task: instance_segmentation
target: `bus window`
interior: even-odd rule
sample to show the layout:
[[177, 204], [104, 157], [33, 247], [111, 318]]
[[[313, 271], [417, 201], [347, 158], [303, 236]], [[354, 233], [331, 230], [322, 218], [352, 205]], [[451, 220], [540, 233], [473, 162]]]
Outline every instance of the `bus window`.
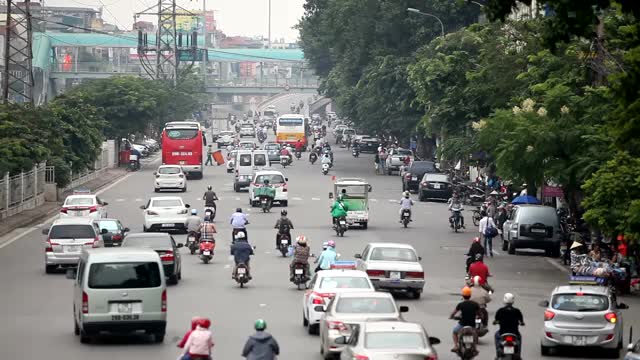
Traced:
[[195, 129], [173, 129], [167, 131], [167, 135], [169, 139], [176, 140], [181, 140], [192, 139], [197, 136], [199, 130]]
[[251, 166], [251, 154], [242, 154], [240, 157], [240, 162], [239, 160], [240, 166]]

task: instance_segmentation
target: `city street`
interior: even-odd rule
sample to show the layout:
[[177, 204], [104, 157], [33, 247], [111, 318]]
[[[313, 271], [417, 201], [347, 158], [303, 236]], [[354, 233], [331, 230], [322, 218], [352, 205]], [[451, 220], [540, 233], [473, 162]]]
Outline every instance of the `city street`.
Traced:
[[[231, 174], [226, 174], [224, 166], [206, 167], [204, 180], [190, 180], [188, 193], [178, 195], [201, 212], [203, 203], [201, 199], [207, 185], [212, 185], [220, 198], [216, 222], [218, 232], [216, 252], [211, 264], [206, 265], [182, 248], [183, 272], [182, 282], [168, 288], [168, 320], [167, 335], [163, 344], [153, 344], [145, 337], [104, 338], [84, 346], [73, 334], [71, 282], [63, 274], [45, 275], [43, 260], [43, 235], [36, 229], [0, 249], [0, 282], [3, 286], [0, 298], [0, 315], [4, 320], [0, 330], [0, 359], [174, 359], [180, 354], [175, 344], [189, 328], [191, 316], [210, 316], [215, 340], [213, 359], [238, 359], [247, 336], [253, 333], [253, 320], [263, 317], [282, 348], [281, 359], [320, 359], [320, 337], [308, 335], [302, 325], [302, 293], [288, 280], [288, 260], [274, 250], [275, 224], [281, 209], [276, 206], [267, 214], [248, 208], [248, 193], [233, 193]], [[456, 234], [449, 230], [447, 204], [435, 202], [415, 203], [413, 221], [406, 230], [398, 222], [398, 201], [402, 194], [400, 177], [375, 175], [373, 168], [373, 155], [363, 154], [358, 158], [332, 144], [335, 154], [335, 165], [327, 176], [322, 175], [319, 162], [312, 166], [304, 157], [282, 171], [289, 179], [289, 216], [294, 225], [293, 236], [306, 235], [315, 254], [320, 254], [322, 242], [333, 238], [343, 261], [350, 259], [370, 242], [398, 242], [412, 244], [421, 256], [427, 282], [422, 298], [417, 300], [398, 297], [399, 303], [410, 307], [406, 320], [423, 323], [430, 336], [441, 338], [442, 344], [436, 346], [440, 359], [453, 359], [451, 332], [454, 322], [447, 317], [460, 299], [459, 292], [463, 285], [465, 254], [477, 231], [466, 211], [466, 232]], [[516, 305], [524, 313], [526, 326], [522, 329], [525, 359], [541, 359], [539, 344], [544, 309], [538, 305], [556, 285], [565, 283], [568, 274], [539, 253], [521, 253], [517, 256], [504, 254], [495, 243], [496, 257], [486, 260], [494, 277], [490, 280], [496, 291], [489, 306], [491, 321], [506, 291], [516, 294]], [[372, 185], [369, 229], [350, 229], [343, 238], [336, 238], [330, 227], [328, 192], [333, 191], [332, 176], [365, 178]], [[104, 191], [101, 196], [109, 205], [109, 216], [118, 218], [134, 232], [142, 232], [142, 212], [138, 207], [154, 195], [152, 183], [154, 167], [153, 163], [142, 170], [131, 174]], [[230, 229], [228, 218], [237, 206], [250, 213], [249, 240], [258, 249], [251, 263], [253, 278], [243, 290], [230, 278], [233, 260], [229, 257]], [[631, 308], [624, 313], [626, 347], [629, 326], [634, 325], [640, 330], [640, 299], [622, 297]], [[494, 359], [493, 335], [496, 328], [492, 326], [490, 334], [481, 339], [478, 360]], [[277, 105], [281, 113], [287, 113], [290, 98]], [[578, 353], [571, 359], [590, 357], [590, 353]], [[175, 238], [183, 243], [186, 235], [178, 234]]]

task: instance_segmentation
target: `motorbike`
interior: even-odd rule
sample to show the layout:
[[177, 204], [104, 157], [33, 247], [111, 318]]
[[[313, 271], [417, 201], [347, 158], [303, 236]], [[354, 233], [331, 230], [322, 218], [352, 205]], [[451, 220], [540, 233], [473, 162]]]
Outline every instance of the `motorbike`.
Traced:
[[288, 155], [280, 155], [280, 162], [284, 169], [288, 164], [289, 166], [290, 158]]
[[264, 213], [269, 212], [272, 206], [273, 200], [271, 197], [267, 196], [260, 196], [260, 204], [261, 208]]
[[301, 153], [300, 151], [296, 151], [295, 154], [296, 159], [298, 159], [298, 161], [301, 157]]
[[474, 225], [477, 226], [478, 226], [480, 221], [482, 218], [481, 213], [484, 211], [486, 211], [486, 207], [484, 205], [482, 206], [476, 208], [478, 209], [473, 210], [472, 215], [472, 220]]
[[245, 284], [249, 282], [249, 274], [247, 265], [243, 263], [240, 263], [236, 265], [235, 272], [235, 278], [236, 282], [240, 285], [241, 288], [243, 288]]
[[216, 213], [216, 209], [215, 208], [210, 206], [206, 206], [204, 209], [204, 219], [209, 221], [213, 221], [215, 217]]
[[476, 348], [476, 338], [475, 329], [469, 326], [465, 326], [459, 331], [458, 336], [458, 350], [456, 353], [460, 359], [464, 360], [468, 360], [472, 359], [478, 355], [478, 352]]
[[323, 163], [322, 166], [322, 171], [323, 175], [327, 175], [330, 167], [331, 166], [327, 163]]
[[460, 209], [458, 210], [452, 210], [453, 215], [452, 224], [455, 233], [456, 231], [456, 234], [461, 227], [461, 212], [464, 210]]
[[200, 242], [199, 250], [200, 254], [200, 258], [204, 264], [208, 264], [214, 255], [215, 243], [216, 242], [208, 240], [204, 240]]
[[286, 257], [288, 252], [288, 248], [289, 248], [291, 242], [290, 235], [287, 233], [281, 233], [283, 234], [278, 234], [278, 240], [279, 244], [278, 247], [283, 257]]
[[261, 144], [265, 142], [264, 141], [266, 140], [266, 135], [263, 135], [262, 133], [258, 135], [258, 140]]
[[309, 161], [310, 161], [312, 165], [317, 161], [318, 157], [316, 153], [315, 152], [311, 152], [309, 156]]
[[475, 330], [478, 337], [483, 337], [489, 332], [487, 323], [488, 319], [488, 313], [486, 309], [486, 305], [485, 307], [481, 307], [480, 311], [481, 315], [476, 317], [475, 324]]
[[298, 263], [294, 264], [294, 276], [292, 282], [297, 286], [298, 290], [302, 290], [302, 289], [306, 288], [306, 284], [309, 279], [307, 272], [307, 265]]
[[501, 339], [498, 344], [498, 355], [497, 359], [502, 360], [521, 360], [520, 351], [518, 339], [516, 335], [511, 333], [505, 333], [501, 335]]
[[136, 160], [131, 159], [130, 161], [129, 159], [129, 164], [127, 170], [130, 171], [135, 171], [139, 170], [139, 168], [138, 161]]
[[335, 226], [336, 235], [342, 237], [344, 236], [344, 234], [347, 230], [347, 224], [346, 219], [345, 217], [341, 217], [337, 219]]
[[358, 149], [354, 148], [353, 148], [352, 152], [352, 156], [356, 158], [360, 157], [359, 156], [360, 151]]
[[248, 242], [248, 234], [246, 230], [247, 229], [233, 229], [232, 232], [232, 244], [236, 242], [235, 241], [236, 236], [239, 232], [243, 232], [245, 234], [245, 238], [246, 238]]
[[186, 245], [189, 249], [191, 254], [193, 256], [198, 248], [197, 233], [192, 231], [187, 236], [186, 243], [188, 244]]
[[407, 228], [409, 223], [411, 220], [411, 211], [408, 209], [403, 209], [402, 214], [402, 223], [405, 228]]

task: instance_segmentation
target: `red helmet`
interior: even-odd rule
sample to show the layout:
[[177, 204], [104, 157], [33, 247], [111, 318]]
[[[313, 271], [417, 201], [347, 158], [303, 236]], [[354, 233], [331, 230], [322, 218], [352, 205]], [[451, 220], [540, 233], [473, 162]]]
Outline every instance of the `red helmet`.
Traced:
[[479, 238], [481, 237], [475, 237], [474, 239], [473, 237], [473, 242], [478, 242], [479, 243], [481, 239]]
[[205, 318], [200, 318], [198, 322], [197, 321], [197, 325], [206, 329], [209, 329], [210, 325], [211, 327], [211, 322], [209, 319]]
[[191, 328], [193, 331], [197, 327], [204, 318], [202, 317], [196, 316], [191, 319]]

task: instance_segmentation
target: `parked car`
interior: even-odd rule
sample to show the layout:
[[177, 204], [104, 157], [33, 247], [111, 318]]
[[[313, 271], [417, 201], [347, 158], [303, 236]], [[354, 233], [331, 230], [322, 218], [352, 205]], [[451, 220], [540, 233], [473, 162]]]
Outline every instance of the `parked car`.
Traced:
[[599, 347], [608, 351], [612, 358], [619, 358], [619, 354], [623, 344], [623, 332], [624, 326], [621, 310], [629, 307], [624, 304], [618, 304], [607, 286], [573, 285], [557, 286], [552, 292], [549, 300], [541, 303], [546, 309], [544, 313], [544, 323], [541, 333], [541, 355], [549, 355], [551, 350], [560, 346], [567, 347]]
[[406, 157], [409, 157], [413, 162], [413, 155], [411, 151], [412, 150], [399, 148], [397, 149], [391, 149], [388, 154], [385, 167], [388, 175], [392, 175], [393, 172], [396, 171], [400, 172], [402, 166], [404, 166]]
[[136, 233], [127, 235], [122, 243], [122, 248], [149, 248], [157, 252], [160, 257], [165, 276], [168, 278], [168, 284], [177, 284], [181, 277], [181, 255], [178, 249], [184, 246], [182, 243], [176, 243], [173, 237], [167, 233]]
[[142, 144], [132, 144], [132, 147], [139, 151], [140, 152], [142, 157], [144, 158], [149, 156], [150, 152], [147, 146], [146, 146]]
[[93, 220], [97, 224], [103, 239], [105, 247], [114, 247], [121, 246], [122, 241], [124, 237], [131, 230], [128, 228], [123, 226], [120, 220], [116, 219], [108, 218]]
[[71, 217], [88, 217], [96, 219], [107, 217], [107, 207], [108, 203], [100, 199], [97, 195], [88, 193], [75, 193], [66, 197], [59, 214], [60, 218]]
[[368, 137], [370, 138], [365, 138], [359, 141], [359, 146], [361, 154], [362, 153], [371, 153], [375, 154], [380, 144], [378, 139], [376, 138], [372, 138]]
[[154, 185], [154, 191], [159, 192], [166, 189], [179, 190], [182, 192], [187, 192], [187, 180], [186, 175], [183, 171], [182, 167], [178, 165], [160, 165], [154, 174], [155, 178]]
[[514, 207], [508, 219], [503, 225], [503, 244], [502, 249], [510, 254], [515, 254], [517, 249], [524, 248], [541, 249], [545, 251], [546, 256], [556, 257], [560, 256], [561, 237], [559, 223], [559, 219], [555, 208], [539, 205], [519, 205]]
[[402, 191], [413, 191], [417, 192], [419, 189], [419, 184], [425, 173], [436, 173], [440, 172], [436, 168], [434, 162], [430, 161], [414, 161], [410, 166], [405, 172], [401, 174], [402, 186]]
[[419, 200], [424, 201], [428, 199], [432, 199], [447, 200], [451, 198], [453, 193], [453, 185], [448, 174], [432, 173], [425, 173], [419, 185]]
[[44, 253], [45, 271], [47, 274], [54, 273], [60, 267], [73, 267], [77, 266], [82, 250], [86, 248], [94, 248], [103, 247], [104, 243], [97, 224], [94, 223], [94, 219], [85, 217], [77, 217], [73, 218], [62, 218], [54, 221], [52, 225], [47, 228], [43, 228], [42, 233], [46, 236]]
[[265, 180], [269, 180], [270, 185], [275, 188], [275, 197], [272, 202], [277, 202], [283, 206], [288, 206], [288, 185], [287, 183], [288, 179], [280, 171], [269, 169], [265, 169], [254, 172], [252, 181], [249, 187], [249, 202], [251, 206], [258, 206], [260, 198], [254, 197], [254, 189], [263, 186]]
[[189, 216], [188, 209], [189, 205], [184, 203], [181, 197], [171, 196], [166, 196], [162, 197], [151, 197], [146, 204], [140, 207], [143, 211], [144, 222], [143, 227], [143, 232], [158, 230], [166, 231], [171, 230], [186, 231], [186, 221]]
[[425, 281], [424, 270], [419, 262], [421, 259], [411, 245], [399, 243], [370, 243], [365, 248], [361, 254], [355, 254], [358, 270], [365, 271], [377, 290], [382, 289], [392, 291], [400, 291], [412, 294], [416, 299], [420, 297], [425, 285]]

